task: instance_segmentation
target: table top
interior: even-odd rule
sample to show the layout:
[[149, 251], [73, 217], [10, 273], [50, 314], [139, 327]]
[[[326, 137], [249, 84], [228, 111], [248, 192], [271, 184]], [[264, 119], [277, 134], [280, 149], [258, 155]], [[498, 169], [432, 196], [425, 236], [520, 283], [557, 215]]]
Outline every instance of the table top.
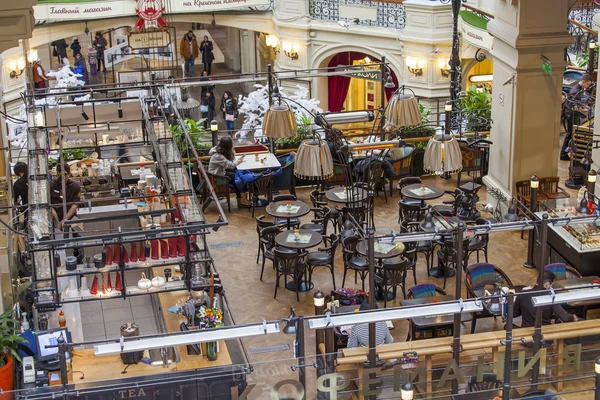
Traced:
[[456, 228], [460, 222], [464, 222], [457, 217], [446, 217], [435, 215], [433, 215], [433, 219], [434, 227], [430, 228], [423, 227], [424, 219], [420, 224], [421, 229], [426, 232], [435, 232], [435, 229], [442, 230], [448, 230]]
[[[502, 306], [500, 303], [496, 303], [497, 305], [492, 308], [491, 304], [491, 300], [486, 300], [481, 302], [482, 303], [486, 311], [493, 315], [498, 316], [502, 315]], [[493, 289], [487, 289], [489, 293], [485, 293], [486, 289], [474, 289], [473, 291], [476, 297], [485, 297], [493, 295]], [[515, 285], [509, 288], [518, 293], [522, 291], [526, 287], [522, 285]]]
[[[436, 315], [438, 316], [424, 317], [416, 317], [411, 319], [413, 324], [417, 327], [422, 328], [426, 328], [447, 325], [453, 324], [454, 320], [454, 315]], [[437, 295], [439, 296], [417, 298], [415, 299], [404, 299], [400, 301], [401, 306], [413, 306], [427, 304], [431, 304], [437, 302], [446, 302], [455, 300], [455, 296], [451, 295]], [[470, 313], [461, 313], [461, 321], [465, 322], [471, 319]]]
[[[301, 250], [310, 248], [316, 246], [322, 242], [322, 235], [318, 233], [308, 229], [300, 229], [299, 232], [301, 241], [293, 241], [294, 231], [284, 231], [280, 233], [275, 237], [275, 241], [277, 245], [283, 247], [291, 249]], [[288, 242], [288, 237], [292, 238]]]
[[[438, 198], [444, 195], [445, 193], [444, 189], [436, 185], [430, 184], [428, 183], [422, 184], [414, 184], [408, 185], [402, 188], [401, 193], [405, 197], [422, 200], [429, 200]], [[422, 191], [422, 185], [426, 186]]]
[[353, 190], [348, 187], [339, 187], [328, 190], [325, 194], [325, 197], [330, 201], [338, 203], [348, 203], [352, 201], [351, 199], [345, 198], [343, 194], [345, 188], [347, 193], [351, 193], [352, 190], [354, 194], [354, 201], [364, 201], [367, 197], [368, 194], [367, 191], [361, 188], [353, 188]]
[[[301, 201], [296, 200], [294, 201], [290, 201], [291, 208], [290, 210], [278, 211], [279, 207], [286, 208], [287, 201], [281, 201], [270, 203], [265, 209], [266, 213], [276, 218], [286, 218], [284, 219], [297, 218], [303, 216], [309, 213], [311, 209], [309, 205]], [[300, 207], [297, 210], [296, 207]]]
[[[405, 249], [405, 245], [400, 242], [394, 244], [388, 243], [378, 243], [376, 239], [375, 242], [374, 257], [377, 259], [386, 259], [395, 257], [400, 255], [404, 253]], [[364, 256], [368, 255], [368, 239], [364, 239], [358, 243], [356, 249], [358, 253]]]
[[[281, 167], [281, 164], [277, 158], [273, 153], [259, 153], [259, 161], [256, 161], [254, 154], [248, 154], [244, 157], [242, 162], [237, 165], [237, 169], [242, 170], [256, 171], [261, 170], [272, 168], [277, 168]], [[243, 156], [236, 156], [236, 160], [237, 160]]]
[[[560, 280], [555, 281], [553, 285], [554, 288], [563, 288], [568, 290], [573, 291], [590, 288], [594, 283], [594, 281], [599, 282], [600, 278], [596, 276], [586, 276], [586, 277], [570, 279]], [[582, 307], [592, 305], [596, 305], [600, 303], [600, 300], [587, 300], [581, 301], [567, 303], [568, 306], [575, 307]]]
[[465, 192], [475, 192], [479, 190], [482, 186], [481, 184], [478, 184], [474, 182], [469, 182], [460, 186], [459, 189], [460, 189]]

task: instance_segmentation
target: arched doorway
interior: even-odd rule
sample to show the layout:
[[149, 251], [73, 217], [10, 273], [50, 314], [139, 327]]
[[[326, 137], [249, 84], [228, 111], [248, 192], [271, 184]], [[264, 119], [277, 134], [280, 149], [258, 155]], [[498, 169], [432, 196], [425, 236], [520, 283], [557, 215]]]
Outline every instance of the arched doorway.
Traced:
[[[379, 79], [367, 79], [338, 75], [338, 76], [328, 76], [328, 110], [333, 112], [371, 109], [380, 108], [381, 86]], [[328, 66], [330, 72], [335, 71], [338, 66], [343, 65], [344, 66], [379, 63], [379, 59], [366, 53], [349, 51], [335, 54], [329, 61]], [[395, 86], [393, 89], [385, 89], [386, 101], [390, 98], [394, 91], [398, 86], [398, 81], [395, 73], [390, 68], [390, 73]], [[379, 70], [379, 66], [371, 66], [375, 70]]]
[[481, 61], [477, 61], [477, 59], [468, 60], [463, 71], [463, 90], [470, 90], [474, 86], [481, 84], [485, 90], [491, 93], [492, 91], [493, 65], [493, 61], [487, 58]]

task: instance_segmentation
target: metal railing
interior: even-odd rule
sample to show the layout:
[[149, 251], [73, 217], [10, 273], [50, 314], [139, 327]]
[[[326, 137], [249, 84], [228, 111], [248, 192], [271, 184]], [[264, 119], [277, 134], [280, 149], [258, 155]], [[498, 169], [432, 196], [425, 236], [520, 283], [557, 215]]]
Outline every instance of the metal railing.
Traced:
[[[348, 23], [356, 23], [361, 26], [368, 26], [403, 29], [406, 23], [406, 14], [404, 6], [400, 4], [384, 2], [373, 2], [365, 0], [310, 0], [310, 16], [314, 19], [338, 22], [339, 21], [344, 21]], [[373, 7], [377, 6], [377, 20], [363, 19], [354, 20], [347, 18], [340, 18], [340, 5], [360, 5]]]

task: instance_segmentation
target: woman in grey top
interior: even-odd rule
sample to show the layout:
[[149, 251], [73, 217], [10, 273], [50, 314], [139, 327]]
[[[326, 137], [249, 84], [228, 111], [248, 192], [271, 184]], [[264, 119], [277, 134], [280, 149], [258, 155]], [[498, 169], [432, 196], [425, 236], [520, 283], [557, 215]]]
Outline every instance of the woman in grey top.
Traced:
[[235, 171], [237, 166], [242, 160], [240, 159], [236, 161], [235, 156], [235, 152], [233, 146], [233, 141], [228, 137], [222, 137], [218, 145], [210, 150], [209, 155], [211, 155], [208, 171], [209, 173], [217, 175], [226, 176], [230, 179], [229, 187], [233, 187], [236, 193], [236, 196], [239, 200], [240, 192], [235, 183]]

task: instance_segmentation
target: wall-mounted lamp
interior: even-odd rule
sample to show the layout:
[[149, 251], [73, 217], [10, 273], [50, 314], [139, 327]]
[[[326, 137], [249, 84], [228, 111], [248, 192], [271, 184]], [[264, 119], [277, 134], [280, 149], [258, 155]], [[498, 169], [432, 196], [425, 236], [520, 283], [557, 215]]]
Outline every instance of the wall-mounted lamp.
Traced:
[[284, 54], [292, 60], [297, 60], [299, 57], [299, 44], [296, 42], [283, 41], [285, 42], [282, 42], [282, 47]]
[[422, 76], [423, 74], [423, 69], [425, 62], [423, 59], [415, 57], [407, 57], [406, 61], [407, 67], [409, 71], [410, 72], [416, 76]]
[[280, 51], [278, 47], [278, 40], [276, 36], [274, 35], [267, 34], [265, 37], [265, 43], [267, 47], [272, 48], [275, 54], [278, 54]]
[[438, 61], [438, 65], [440, 69], [441, 73], [442, 76], [446, 78], [450, 77], [449, 59], [441, 58]]
[[21, 57], [17, 60], [12, 60], [9, 65], [9, 72], [10, 78], [18, 79], [17, 78], [24, 72], [26, 64], [24, 58]]

